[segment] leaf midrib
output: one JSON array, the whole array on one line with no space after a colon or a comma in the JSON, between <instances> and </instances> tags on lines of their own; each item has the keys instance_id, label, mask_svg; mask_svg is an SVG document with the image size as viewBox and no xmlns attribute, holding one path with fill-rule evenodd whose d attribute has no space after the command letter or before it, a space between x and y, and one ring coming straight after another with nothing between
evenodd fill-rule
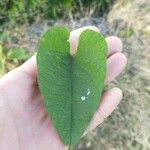
<instances>
[{"instance_id":1,"label":"leaf midrib","mask_svg":"<svg viewBox=\"0 0 150 150\"><path fill-rule=\"evenodd\" d=\"M71 111L70 109L71 114L70 123L70 144L71 146L72 138L72 124L73 120L72 122L73 114L72 108L73 102L73 84L74 86L73 81L73 70L72 72L73 68L72 70L73 63L73 59L70 54L71 60L71 70L70 68L71 72L71 104L70 102L71 106L70 107Z\"/></svg>"}]
</instances>

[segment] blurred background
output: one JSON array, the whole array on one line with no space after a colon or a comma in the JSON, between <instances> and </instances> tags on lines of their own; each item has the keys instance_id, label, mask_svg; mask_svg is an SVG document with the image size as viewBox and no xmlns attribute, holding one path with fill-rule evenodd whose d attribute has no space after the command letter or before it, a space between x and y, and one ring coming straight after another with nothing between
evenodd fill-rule
<instances>
[{"instance_id":1,"label":"blurred background","mask_svg":"<svg viewBox=\"0 0 150 150\"><path fill-rule=\"evenodd\" d=\"M34 54L36 50L38 40L42 33L44 33L50 26L57 25L64 25L70 28L70 30L89 25L97 26L105 36L114 35L118 36L123 39L124 47L123 51L128 58L128 64L124 72L112 83L107 88L116 86L120 87L124 93L124 98L118 107L110 117L102 124L93 131L84 137L74 149L77 150L150 150L150 45L149 47L150 39L150 0L73 0L0 0L0 76L11 70L21 64Z\"/></svg>"}]
</instances>

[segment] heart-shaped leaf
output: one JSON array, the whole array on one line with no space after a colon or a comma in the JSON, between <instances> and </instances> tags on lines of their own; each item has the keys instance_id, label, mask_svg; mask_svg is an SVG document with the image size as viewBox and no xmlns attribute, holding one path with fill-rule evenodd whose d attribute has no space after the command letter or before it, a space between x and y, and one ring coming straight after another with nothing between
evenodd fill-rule
<instances>
[{"instance_id":1,"label":"heart-shaped leaf","mask_svg":"<svg viewBox=\"0 0 150 150\"><path fill-rule=\"evenodd\" d=\"M92 118L95 111L99 103L102 91L103 90L106 71L106 55L107 45L105 40L103 36L99 33L95 32L91 30L85 30L80 36L77 51L77 53L73 56L70 55L70 46L68 41L70 32L66 28L58 26L55 26L48 30L42 37L39 42L37 57L38 73L38 81L41 93L44 99L44 103L49 116L61 140L67 145L73 145L77 143L84 132L89 123Z\"/></svg>"}]
</instances>

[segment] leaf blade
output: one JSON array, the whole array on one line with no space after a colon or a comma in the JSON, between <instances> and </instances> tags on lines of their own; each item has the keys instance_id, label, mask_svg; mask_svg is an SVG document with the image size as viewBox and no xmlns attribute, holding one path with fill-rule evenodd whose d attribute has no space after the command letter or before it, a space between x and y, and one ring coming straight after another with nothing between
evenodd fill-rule
<instances>
[{"instance_id":1,"label":"leaf blade","mask_svg":"<svg viewBox=\"0 0 150 150\"><path fill-rule=\"evenodd\" d=\"M39 81L40 89L44 98L44 102L47 109L48 114L52 121L54 126L57 130L58 133L63 142L68 145L70 142L70 130L70 100L71 98L69 94L67 94L70 89L70 82L69 78L70 70L70 65L67 64L70 62L69 47L69 43L67 43L67 41L69 37L69 33L65 28L55 27L49 30L41 39L39 44L39 48L37 56L38 67ZM69 122L64 122L64 120L66 120ZM62 96L63 98L64 96L63 101L62 100Z\"/></svg>"},{"instance_id":2,"label":"leaf blade","mask_svg":"<svg viewBox=\"0 0 150 150\"><path fill-rule=\"evenodd\" d=\"M38 73L38 82L40 86L40 90L44 98L44 103L50 118L62 141L67 145L75 145L79 140L91 119L95 111L100 99L104 84L105 77L106 71L106 53L107 45L104 37L100 34L90 30L87 30L82 33L79 40L78 50L76 55L72 57L70 54L70 49L68 41L69 37L69 31L62 27L54 27L44 34L40 41L39 46L37 57Z\"/></svg>"},{"instance_id":3,"label":"leaf blade","mask_svg":"<svg viewBox=\"0 0 150 150\"><path fill-rule=\"evenodd\" d=\"M80 137L83 135L84 131L88 125L93 115L100 100L101 94L104 84L106 69L106 42L102 36L98 33L90 30L85 30L80 36L78 47L78 50L76 55L74 58L74 66L77 67L73 69L75 82L72 84L75 84L73 102L72 108L73 112L73 117L75 117L72 121L73 126L72 133L71 143L74 145L79 139L79 135ZM83 96L84 100L82 98ZM78 116L76 115L79 114Z\"/></svg>"}]
</instances>

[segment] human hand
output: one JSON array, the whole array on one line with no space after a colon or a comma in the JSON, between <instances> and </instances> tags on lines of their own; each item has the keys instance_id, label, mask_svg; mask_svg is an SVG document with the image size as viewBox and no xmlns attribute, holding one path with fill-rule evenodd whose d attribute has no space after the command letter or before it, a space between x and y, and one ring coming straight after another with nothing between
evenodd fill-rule
<instances>
[{"instance_id":1,"label":"human hand","mask_svg":"<svg viewBox=\"0 0 150 150\"><path fill-rule=\"evenodd\" d=\"M0 149L3 150L50 150L48 149L57 150L63 150L68 148L61 142L44 108L42 96L41 95L37 83L37 74L36 57L34 56L29 60L19 67L8 73L0 79ZM116 37L108 37L106 39L108 46L107 70L106 77L106 85L110 82L123 70L126 65L127 61L125 55L121 53L122 49L122 43L120 39ZM88 127L85 132L85 134L93 129L101 123L102 123L104 119L108 117L120 102L122 98L122 91L118 88L114 88L104 92L100 103ZM87 27L85 28L81 28L71 32L70 38L70 42L72 53L75 53L78 42L78 38L81 32L86 29L91 29L95 31L99 30L95 27Z\"/></svg>"}]
</instances>

